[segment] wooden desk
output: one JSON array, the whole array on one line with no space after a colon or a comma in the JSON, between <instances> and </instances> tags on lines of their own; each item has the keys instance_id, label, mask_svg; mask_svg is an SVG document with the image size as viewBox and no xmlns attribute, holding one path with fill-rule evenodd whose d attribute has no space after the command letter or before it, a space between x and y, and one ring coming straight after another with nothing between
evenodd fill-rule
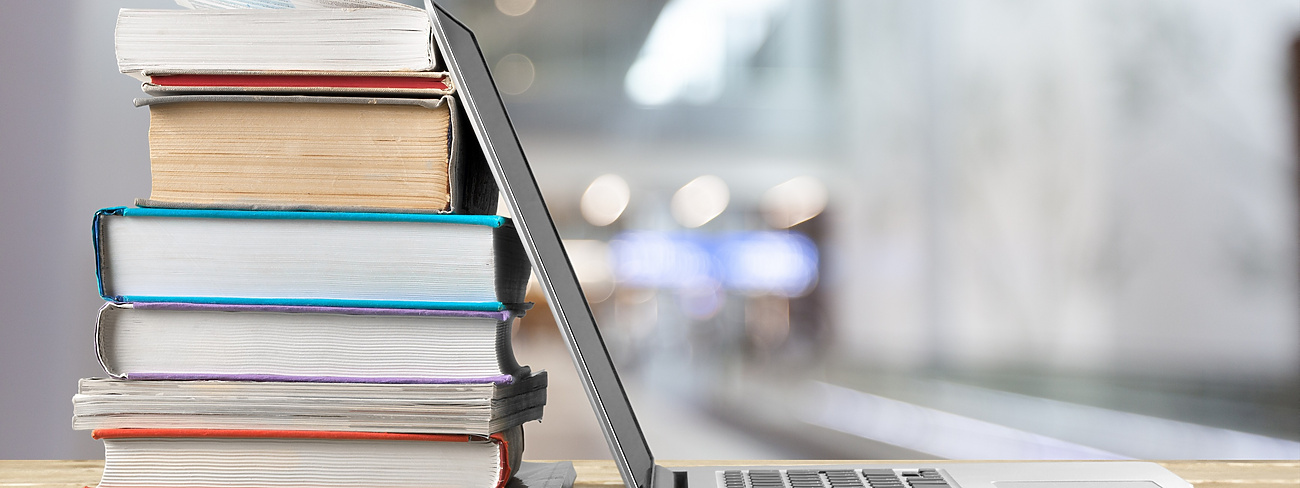
<instances>
[{"instance_id":1,"label":"wooden desk","mask_svg":"<svg viewBox=\"0 0 1300 488\"><path fill-rule=\"evenodd\" d=\"M1165 461L1159 463L1199 488L1300 488L1300 461ZM80 488L86 486L94 487L98 482L103 465L102 461L0 461L0 488ZM610 488L623 486L617 471L611 461L573 461L578 474L576 486L586 488ZM758 464L762 461L661 461L664 466L721 465ZM773 461L774 464L825 464L843 461ZM938 465L962 461L923 461L923 463Z\"/></svg>"}]
</instances>

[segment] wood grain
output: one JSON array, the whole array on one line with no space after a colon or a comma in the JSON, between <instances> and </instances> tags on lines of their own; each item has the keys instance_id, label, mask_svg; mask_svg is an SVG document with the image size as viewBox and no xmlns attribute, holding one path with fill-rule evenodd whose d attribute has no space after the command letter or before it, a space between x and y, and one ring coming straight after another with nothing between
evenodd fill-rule
<instances>
[{"instance_id":1,"label":"wood grain","mask_svg":"<svg viewBox=\"0 0 1300 488\"><path fill-rule=\"evenodd\" d=\"M1300 488L1300 461L1156 461L1198 488ZM32 460L30 461L0 460L0 488L78 488L97 485L103 466L103 461ZM613 462L605 460L580 460L573 462L578 475L575 486L579 488L609 488L623 485ZM843 463L847 461L669 461L660 461L664 466L679 467L708 465L801 464L824 464ZM937 465L965 461L917 461ZM864 463L885 463L906 461L848 461Z\"/></svg>"}]
</instances>

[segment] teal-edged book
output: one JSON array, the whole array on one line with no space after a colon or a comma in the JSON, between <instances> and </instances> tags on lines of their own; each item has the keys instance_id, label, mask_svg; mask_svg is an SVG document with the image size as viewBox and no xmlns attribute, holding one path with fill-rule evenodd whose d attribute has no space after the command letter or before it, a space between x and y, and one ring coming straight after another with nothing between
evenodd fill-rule
<instances>
[{"instance_id":1,"label":"teal-edged book","mask_svg":"<svg viewBox=\"0 0 1300 488\"><path fill-rule=\"evenodd\" d=\"M404 308L499 311L523 303L530 267L518 236L508 219L496 216L365 213L202 210L113 207L98 211L93 222L99 290L104 299L120 302L174 302L232 304Z\"/></svg>"}]
</instances>

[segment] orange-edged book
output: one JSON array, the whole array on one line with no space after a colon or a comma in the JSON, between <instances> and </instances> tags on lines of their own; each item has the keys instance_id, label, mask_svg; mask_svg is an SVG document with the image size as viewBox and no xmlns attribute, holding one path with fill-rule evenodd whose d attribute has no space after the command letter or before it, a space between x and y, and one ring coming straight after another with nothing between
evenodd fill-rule
<instances>
[{"instance_id":1,"label":"orange-edged book","mask_svg":"<svg viewBox=\"0 0 1300 488\"><path fill-rule=\"evenodd\" d=\"M435 98L455 92L447 72L356 72L334 71L196 70L192 71L130 73L143 82L142 90L155 96L187 94L298 94L431 98Z\"/></svg>"},{"instance_id":2,"label":"orange-edged book","mask_svg":"<svg viewBox=\"0 0 1300 488\"><path fill-rule=\"evenodd\" d=\"M173 488L209 488L432 487L503 488L518 465L523 442L522 429L518 427L486 437L461 435L278 430L139 429L103 429L93 431L93 436L105 442L105 465L99 488L162 486Z\"/></svg>"}]
</instances>

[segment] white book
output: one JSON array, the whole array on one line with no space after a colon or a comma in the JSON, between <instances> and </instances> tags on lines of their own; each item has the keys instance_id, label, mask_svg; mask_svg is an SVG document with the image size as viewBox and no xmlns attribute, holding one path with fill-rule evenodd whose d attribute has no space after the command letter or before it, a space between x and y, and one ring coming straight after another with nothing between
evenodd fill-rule
<instances>
[{"instance_id":1,"label":"white book","mask_svg":"<svg viewBox=\"0 0 1300 488\"><path fill-rule=\"evenodd\" d=\"M480 383L468 384L394 384L232 381L206 380L175 381L171 380L137 381L106 378L81 379L74 401L73 429L156 428L298 430L465 434L486 436L541 418L546 398L547 374L540 371L507 384Z\"/></svg>"},{"instance_id":2,"label":"white book","mask_svg":"<svg viewBox=\"0 0 1300 488\"><path fill-rule=\"evenodd\" d=\"M316 488L393 487L504 488L511 474L518 470L523 441L520 427L488 437L456 435L315 431L212 430L200 429L103 429L94 431L93 436L105 442L105 464L99 488L133 488L150 487L183 488Z\"/></svg>"},{"instance_id":3,"label":"white book","mask_svg":"<svg viewBox=\"0 0 1300 488\"><path fill-rule=\"evenodd\" d=\"M431 23L427 12L421 9L391 2L361 2L362 8L327 8L336 5L352 5L358 2L330 2L318 0L301 5L308 8L208 8L192 10L122 9L119 14L115 34L115 44L119 70L144 79L151 73L178 73L244 71L405 72L434 71L439 65L431 34ZM195 2L193 6L216 7L232 2Z\"/></svg>"},{"instance_id":4,"label":"white book","mask_svg":"<svg viewBox=\"0 0 1300 488\"><path fill-rule=\"evenodd\" d=\"M160 209L118 207L101 210L96 216L96 247L101 296L115 302L176 302L269 305L291 305L500 311L523 301L530 268L515 229L502 216Z\"/></svg>"},{"instance_id":5,"label":"white book","mask_svg":"<svg viewBox=\"0 0 1300 488\"><path fill-rule=\"evenodd\" d=\"M106 372L117 378L153 380L219 379L224 380L452 384L483 383L507 383L527 375L529 368L518 365L509 342L514 312L220 304L164 302L121 303L108 303L101 310L97 324L97 353Z\"/></svg>"}]
</instances>

